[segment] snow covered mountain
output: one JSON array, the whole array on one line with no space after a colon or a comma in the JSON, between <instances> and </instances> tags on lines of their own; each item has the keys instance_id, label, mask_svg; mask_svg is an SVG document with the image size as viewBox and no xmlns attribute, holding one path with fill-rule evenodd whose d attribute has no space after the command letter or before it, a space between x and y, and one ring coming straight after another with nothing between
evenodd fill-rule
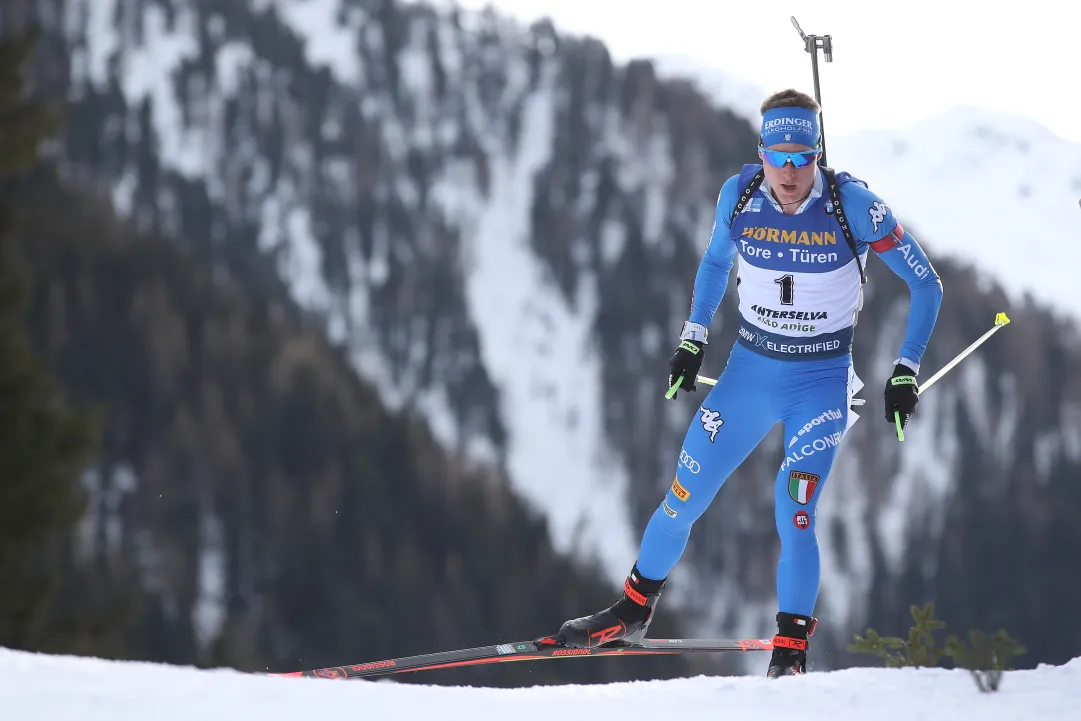
<instances>
[{"instance_id":1,"label":"snow covered mountain","mask_svg":"<svg viewBox=\"0 0 1081 721\"><path fill-rule=\"evenodd\" d=\"M69 173L92 173L108 186L119 210L208 251L221 273L251 284L280 284L349 351L358 372L379 382L386 404L424 416L444 445L506 468L517 490L544 511L559 547L596 557L610 580L619 580L633 562L638 534L669 484L693 403L663 400L666 371L722 181L753 157L755 134L743 108L716 107L689 84L659 79L649 62L615 66L601 43L558 36L547 24L524 28L496 14L443 12L386 0L42 0L40 14L50 25L71 104L63 153ZM862 176L912 223L945 279L946 301L925 367L936 370L1007 310L1015 322L925 398L903 446L877 416L878 391L899 346L908 301L902 285L876 262L856 341L857 368L868 404L845 447L819 509L824 581L820 606L822 647L836 649L871 618L887 631L904 621L909 604L937 599L944 615L970 625L1005 624L1044 657L1064 659L1081 644L1081 625L1043 593L1079 582L1056 580L1081 549L1074 481L1081 473L1081 383L1065 371L1081 360L1076 330L1002 291L1056 286L1057 270L1041 277L1040 258L1065 259L1078 228L1058 204L1073 192L1076 152L1031 129L960 115L886 144L879 138L829 139L830 162ZM772 627L775 546L771 484L784 442L776 431L734 476L699 524L670 591L670 602L698 615L702 631L756 635ZM734 335L735 307L730 296L718 314L703 374L717 376ZM951 220L942 209L960 201L972 223ZM1052 307L1065 307L1075 291L1066 281ZM969 259L978 246L981 273L947 257ZM998 172L997 161L1025 170L1021 180ZM1023 236L1023 261L1002 250Z\"/></svg>"},{"instance_id":2,"label":"snow covered mountain","mask_svg":"<svg viewBox=\"0 0 1081 721\"><path fill-rule=\"evenodd\" d=\"M1031 120L970 108L959 108L900 131L879 131L827 138L829 163L872 181L874 187L931 245L936 253L966 259L1005 288L1013 302L1020 302L1026 294L1061 313L1077 318L1081 307L1081 285L1073 281L1073 268L1081 256L1081 145L1063 139Z\"/></svg>"},{"instance_id":3,"label":"snow covered mountain","mask_svg":"<svg viewBox=\"0 0 1081 721\"><path fill-rule=\"evenodd\" d=\"M577 717L596 719L623 719L629 698L646 718L668 714L686 721L717 718L719 712L748 721L776 719L779 706L798 706L801 718L843 721L865 719L943 721L955 719L960 706L982 721L1073 720L1081 697L1081 658L1062 666L1007 672L998 693L980 694L966 671L935 669L855 669L817 674L779 684L764 678L705 677L596 686L539 686L517 689L445 688L407 684L269 678L227 670L204 671L150 663L118 663L95 659L32 655L0 649L0 670L7 682L4 703L7 718L43 721L190 721L263 721L357 717L410 721L438 717L447 721L483 721L487 719L551 719L552 708L573 708Z\"/></svg>"},{"instance_id":4,"label":"snow covered mountain","mask_svg":"<svg viewBox=\"0 0 1081 721\"><path fill-rule=\"evenodd\" d=\"M828 164L867 180L905 222L938 253L968 261L993 280L1002 284L1013 302L1022 302L1026 294L1060 312L1076 317L1081 309L1081 287L1072 281L1072 263L1079 256L1073 249L1081 240L1081 144L1063 139L1032 119L974 107L958 107L902 129L826 135ZM717 103L731 108L757 127L760 117L758 108L767 91L682 56L660 56L653 58L660 76L686 79Z\"/></svg>"}]
</instances>

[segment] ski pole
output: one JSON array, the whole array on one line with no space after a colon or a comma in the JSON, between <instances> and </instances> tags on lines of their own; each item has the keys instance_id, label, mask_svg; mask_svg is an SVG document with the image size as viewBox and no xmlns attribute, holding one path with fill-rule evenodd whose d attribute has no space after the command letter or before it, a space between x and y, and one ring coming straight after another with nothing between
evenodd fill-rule
<instances>
[{"instance_id":1,"label":"ski pole","mask_svg":"<svg viewBox=\"0 0 1081 721\"><path fill-rule=\"evenodd\" d=\"M822 104L820 90L818 64L818 49L822 49L826 63L832 62L832 39L830 35L821 36L815 35L805 35L794 16L789 17L804 43L806 52L811 53L813 80L815 97L820 107L819 115L820 139L822 150L820 165L827 168L826 155L826 147L824 137L824 114L821 110Z\"/></svg>"},{"instance_id":2,"label":"ski pole","mask_svg":"<svg viewBox=\"0 0 1081 721\"><path fill-rule=\"evenodd\" d=\"M940 379L950 370L998 330L1011 321L1003 311L996 315L994 326L986 332L942 368L930 377L925 383L918 387L918 394L922 395L928 388ZM905 440L898 410L895 411L895 424L899 442Z\"/></svg>"},{"instance_id":3,"label":"ski pole","mask_svg":"<svg viewBox=\"0 0 1081 721\"><path fill-rule=\"evenodd\" d=\"M950 370L982 344L993 334L1011 321L1004 311L996 314L994 326L966 348L919 387L918 393L922 395L926 390L939 380ZM895 422L899 442L904 440L903 430L900 421L899 412L895 411ZM698 375L695 381L711 386L715 386L718 380ZM682 375L670 389L669 393L674 392L682 380ZM853 401L853 405L862 405L857 399Z\"/></svg>"},{"instance_id":4,"label":"ski pole","mask_svg":"<svg viewBox=\"0 0 1081 721\"><path fill-rule=\"evenodd\" d=\"M991 335L1010 322L1005 312L1001 312L996 315L994 326L975 341L942 368L934 374L924 383L919 388L920 395L925 391L980 345L988 339Z\"/></svg>"}]
</instances>

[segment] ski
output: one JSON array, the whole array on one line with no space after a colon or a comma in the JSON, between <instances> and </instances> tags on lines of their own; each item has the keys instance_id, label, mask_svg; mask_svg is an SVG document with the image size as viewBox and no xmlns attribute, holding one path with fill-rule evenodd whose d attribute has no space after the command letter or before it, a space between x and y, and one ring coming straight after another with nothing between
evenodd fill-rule
<instances>
[{"instance_id":1,"label":"ski","mask_svg":"<svg viewBox=\"0 0 1081 721\"><path fill-rule=\"evenodd\" d=\"M349 665L290 672L265 674L270 676L342 679L382 676L401 673L519 661L607 656L666 655L739 651L768 651L773 649L772 639L647 639L635 644L612 644L589 648L572 648L564 646L551 636L540 639L507 643L367 662Z\"/></svg>"}]
</instances>

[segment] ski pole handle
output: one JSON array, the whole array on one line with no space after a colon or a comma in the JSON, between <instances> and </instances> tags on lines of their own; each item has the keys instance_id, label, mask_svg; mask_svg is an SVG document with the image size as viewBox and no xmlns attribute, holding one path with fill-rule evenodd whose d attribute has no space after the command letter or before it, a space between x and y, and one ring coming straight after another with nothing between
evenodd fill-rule
<instances>
[{"instance_id":1,"label":"ski pole handle","mask_svg":"<svg viewBox=\"0 0 1081 721\"><path fill-rule=\"evenodd\" d=\"M666 393L665 395L666 399L670 399L674 396L682 382L684 377L683 375L680 375Z\"/></svg>"}]
</instances>

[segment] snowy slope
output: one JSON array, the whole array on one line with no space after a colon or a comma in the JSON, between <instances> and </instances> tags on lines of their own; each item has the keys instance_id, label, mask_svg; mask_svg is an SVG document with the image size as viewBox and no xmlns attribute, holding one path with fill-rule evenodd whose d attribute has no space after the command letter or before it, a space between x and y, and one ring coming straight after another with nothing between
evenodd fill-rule
<instances>
[{"instance_id":1,"label":"snowy slope","mask_svg":"<svg viewBox=\"0 0 1081 721\"><path fill-rule=\"evenodd\" d=\"M1015 301L1027 293L1061 312L1076 313L1081 309L1081 286L1072 279L1073 263L1081 260L1081 144L1064 139L1030 118L972 107L959 107L898 129L829 134L827 118L827 161L831 167L848 171L868 182L893 208L902 223L909 222L933 258L947 254L969 262L1001 284ZM691 56L658 56L653 59L661 76L688 78L716 103L729 107L757 127L761 117L757 109L767 92Z\"/></svg>"},{"instance_id":2,"label":"snowy slope","mask_svg":"<svg viewBox=\"0 0 1081 721\"><path fill-rule=\"evenodd\" d=\"M800 719L938 721L970 718L991 721L1076 719L1081 697L1081 657L1064 666L1009 673L997 694L980 694L966 672L937 669L905 670L853 669L778 681L755 677L705 677L609 685L487 689L357 681L339 682L258 677L227 670L201 671L153 664L110 662L94 659L31 655L0 649L3 718L12 721L227 721L382 719L402 721L438 718L442 721L526 720L559 717L591 720L627 718L629 708L639 718L771 720L793 716ZM571 664L597 661L567 660Z\"/></svg>"},{"instance_id":3,"label":"snowy slope","mask_svg":"<svg viewBox=\"0 0 1081 721\"><path fill-rule=\"evenodd\" d=\"M466 163L454 164L436 184L432 195L466 235L468 260L465 270L469 306L480 333L483 362L501 393L501 411L508 428L508 467L517 491L545 512L556 547L598 560L614 582L620 582L632 564L637 545L624 510L628 492L625 468L605 441L601 396L601 360L592 344L598 300L592 284L583 284L573 307L563 300L556 285L530 247L529 222L534 175L549 161L553 134L554 66L549 66L538 91L527 91L528 71L523 58L517 56L511 66L514 82L503 92L508 102L525 97L519 151L507 154L495 132L485 139L491 155L490 196L484 199L476 191ZM483 112L474 97L474 112Z\"/></svg>"},{"instance_id":4,"label":"snowy slope","mask_svg":"<svg viewBox=\"0 0 1081 721\"><path fill-rule=\"evenodd\" d=\"M750 121L753 125L757 125L760 119L760 106L767 93L763 88L745 81L737 75L705 65L701 59L691 56L676 54L662 54L650 56L658 76L663 79L689 79L700 92L721 106L730 109L733 113Z\"/></svg>"},{"instance_id":5,"label":"snowy slope","mask_svg":"<svg viewBox=\"0 0 1081 721\"><path fill-rule=\"evenodd\" d=\"M1081 257L1081 145L1063 139L1031 120L970 108L959 108L898 131L879 131L827 137L827 160L831 166L849 171L865 180L892 206L902 222L910 222L935 255L947 254L967 259L1000 282L1016 300L1027 292L1061 312L1081 311L1081 286L1072 275Z\"/></svg>"},{"instance_id":6,"label":"snowy slope","mask_svg":"<svg viewBox=\"0 0 1081 721\"><path fill-rule=\"evenodd\" d=\"M532 175L547 162L551 146L552 77L534 92L529 91L527 30L505 19L463 15L461 32L444 17L430 21L415 17L400 57L401 83L416 108L412 122L402 122L396 100L375 84L378 68L365 65L354 45L378 49L386 41L365 10L340 0L247 0L253 14L276 11L301 42L306 61L314 68L326 67L339 84L362 97L362 116L379 126L388 166L406 167L413 150L452 146L460 130L435 101L428 31L432 29L450 87L467 88L492 64L512 78L495 103L502 112L494 113L476 93L464 93L466 123L493 160L492 197L485 197L468 161L450 161L431 187L434 206L423 206L428 189L403 177L392 191L417 217L437 210L462 228L468 259L460 270L465 274L470 314L478 331L484 367L501 394L501 415L507 430L507 466L514 488L548 518L556 549L598 559L613 583L621 582L633 560L636 545L626 513L626 472L620 459L606 453L600 397L600 359L590 342L597 302L588 288L571 308L528 245ZM229 153L256 168L251 205L257 209L260 249L277 256L279 269L299 305L326 316L329 337L349 344L356 369L379 386L385 403L392 408L414 407L448 448L464 445L475 460L493 461L497 453L487 438L464 437L444 387L434 386L417 393L414 373L392 376L396 365L373 332L376 300L400 245L387 229L378 230L374 257L365 259L353 244L346 248L351 283L347 297L336 297L324 278L310 178L311 138L297 137L293 154L300 183L283 177L265 188L267 164L248 144L228 149L224 107L237 96L246 74L262 65L249 41L232 38L215 51L215 74L200 92L204 123L185 123L184 96L172 85L184 62L199 56L199 9L195 3L173 2L174 21L155 3L125 5L142 26L136 34L134 20L114 25L118 0L69 0L65 22L72 32L85 26L84 45L71 55L75 87L107 88L114 71L129 102L151 98L162 167L207 184L213 197L223 194L220 178L228 176ZM519 148L501 119L517 103L526 104ZM129 172L113 191L118 210L129 212L136 181ZM348 188L355 180L345 159L328 164L335 184ZM422 369L432 349L417 341L411 365ZM477 39L483 33L495 34L506 46L489 52ZM224 31L220 17L205 23L217 43Z\"/></svg>"}]
</instances>

